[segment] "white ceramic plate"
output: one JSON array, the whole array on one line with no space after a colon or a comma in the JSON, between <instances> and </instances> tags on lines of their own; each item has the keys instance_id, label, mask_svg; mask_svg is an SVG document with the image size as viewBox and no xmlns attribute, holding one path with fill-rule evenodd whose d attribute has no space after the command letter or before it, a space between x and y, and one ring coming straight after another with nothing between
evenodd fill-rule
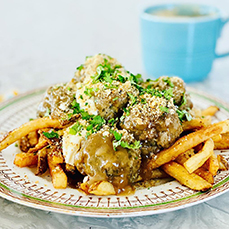
<instances>
[{"instance_id":1,"label":"white ceramic plate","mask_svg":"<svg viewBox=\"0 0 229 229\"><path fill-rule=\"evenodd\" d=\"M13 145L0 152L0 196L7 199L27 206L45 210L68 214L95 217L115 217L138 216L162 213L180 209L194 205L210 199L228 191L229 183L229 171L219 172L215 178L215 183L212 189L207 192L197 192L185 187L174 181L152 188L136 191L134 195L128 196L99 196L85 195L75 189L69 188L62 190L54 189L52 185L50 176L46 175L41 177L34 175L34 170L30 168L18 168L13 164L13 160L18 149ZM14 98L0 105L0 137L6 132L15 128L26 122L31 118L35 118L37 105L42 98L45 89L40 89ZM189 88L191 94L192 100L197 107L204 108L214 104L220 107L220 111L217 114L214 121L226 120L229 116L229 106L223 102L201 92L198 92L193 89ZM223 154L228 161L229 159L229 151L225 150L217 153Z\"/></svg>"}]
</instances>

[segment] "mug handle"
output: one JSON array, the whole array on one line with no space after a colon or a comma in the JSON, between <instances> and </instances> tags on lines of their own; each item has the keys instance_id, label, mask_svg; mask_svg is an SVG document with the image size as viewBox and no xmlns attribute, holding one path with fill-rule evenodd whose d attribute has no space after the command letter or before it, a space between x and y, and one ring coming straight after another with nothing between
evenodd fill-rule
<instances>
[{"instance_id":1,"label":"mug handle","mask_svg":"<svg viewBox=\"0 0 229 229\"><path fill-rule=\"evenodd\" d=\"M224 57L229 56L229 52L221 54L215 54L216 59L217 58L221 58ZM229 18L228 18L224 20L222 20L221 31L222 29L223 28L225 24L229 22Z\"/></svg>"}]
</instances>

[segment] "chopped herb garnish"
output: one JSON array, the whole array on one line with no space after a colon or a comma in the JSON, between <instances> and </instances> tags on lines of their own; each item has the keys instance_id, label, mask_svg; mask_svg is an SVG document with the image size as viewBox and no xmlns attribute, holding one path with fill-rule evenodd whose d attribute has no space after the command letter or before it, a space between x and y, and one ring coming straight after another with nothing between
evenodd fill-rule
<instances>
[{"instance_id":1,"label":"chopped herb garnish","mask_svg":"<svg viewBox=\"0 0 229 229\"><path fill-rule=\"evenodd\" d=\"M90 114L86 111L82 109L81 111L80 109L80 113L83 120L89 120L92 116L93 115L88 115Z\"/></svg>"},{"instance_id":2,"label":"chopped herb garnish","mask_svg":"<svg viewBox=\"0 0 229 229\"><path fill-rule=\"evenodd\" d=\"M169 77L168 77L165 79L162 80L167 83L169 86L173 88L174 86L174 85L171 81Z\"/></svg>"},{"instance_id":3,"label":"chopped herb garnish","mask_svg":"<svg viewBox=\"0 0 229 229\"><path fill-rule=\"evenodd\" d=\"M51 111L50 110L47 106L46 111L44 115L46 117L48 117L51 113Z\"/></svg>"},{"instance_id":4,"label":"chopped herb garnish","mask_svg":"<svg viewBox=\"0 0 229 229\"><path fill-rule=\"evenodd\" d=\"M70 120L73 115L73 113L68 113L67 116L67 120ZM65 119L64 117L63 120Z\"/></svg>"},{"instance_id":5,"label":"chopped herb garnish","mask_svg":"<svg viewBox=\"0 0 229 229\"><path fill-rule=\"evenodd\" d=\"M105 74L104 78L103 78L105 82L107 82L111 84L113 81L113 80L109 73L105 73Z\"/></svg>"},{"instance_id":6,"label":"chopped herb garnish","mask_svg":"<svg viewBox=\"0 0 229 229\"><path fill-rule=\"evenodd\" d=\"M132 95L133 94L128 93L129 96L131 100L131 106L135 104L137 102L137 98Z\"/></svg>"},{"instance_id":7,"label":"chopped herb garnish","mask_svg":"<svg viewBox=\"0 0 229 229\"><path fill-rule=\"evenodd\" d=\"M142 98L141 97L141 102L142 104L146 104L147 103L146 99Z\"/></svg>"},{"instance_id":8,"label":"chopped herb garnish","mask_svg":"<svg viewBox=\"0 0 229 229\"><path fill-rule=\"evenodd\" d=\"M113 97L113 101L115 101L119 99L119 97L115 97L114 99Z\"/></svg>"},{"instance_id":9,"label":"chopped herb garnish","mask_svg":"<svg viewBox=\"0 0 229 229\"><path fill-rule=\"evenodd\" d=\"M126 114L126 116L129 116L130 114L130 109L131 108L127 109L124 107L123 109Z\"/></svg>"},{"instance_id":10,"label":"chopped herb garnish","mask_svg":"<svg viewBox=\"0 0 229 229\"><path fill-rule=\"evenodd\" d=\"M187 100L184 92L183 94L180 106L178 107L181 107L187 103Z\"/></svg>"},{"instance_id":11,"label":"chopped herb garnish","mask_svg":"<svg viewBox=\"0 0 229 229\"><path fill-rule=\"evenodd\" d=\"M120 145L124 148L133 149L139 149L141 146L140 141L134 140L136 141L132 144L128 144L127 142L123 141L122 140Z\"/></svg>"},{"instance_id":12,"label":"chopped herb garnish","mask_svg":"<svg viewBox=\"0 0 229 229\"><path fill-rule=\"evenodd\" d=\"M168 100L172 98L173 96L173 88L169 88L168 90L163 91L164 93L164 97Z\"/></svg>"},{"instance_id":13,"label":"chopped herb garnish","mask_svg":"<svg viewBox=\"0 0 229 229\"><path fill-rule=\"evenodd\" d=\"M125 116L123 114L120 118L121 123L125 118Z\"/></svg>"},{"instance_id":14,"label":"chopped herb garnish","mask_svg":"<svg viewBox=\"0 0 229 229\"><path fill-rule=\"evenodd\" d=\"M95 116L91 119L93 120L89 120L89 123L93 125L94 129L95 127L97 131L98 130L103 126L101 125L105 124L105 120L99 115Z\"/></svg>"},{"instance_id":15,"label":"chopped herb garnish","mask_svg":"<svg viewBox=\"0 0 229 229\"><path fill-rule=\"evenodd\" d=\"M117 118L114 119L114 118L109 119L108 122L109 124L110 122L111 126L114 126L115 122L119 121L118 120L118 116Z\"/></svg>"},{"instance_id":16,"label":"chopped herb garnish","mask_svg":"<svg viewBox=\"0 0 229 229\"><path fill-rule=\"evenodd\" d=\"M120 146L124 148L133 149L137 149L141 147L140 141L136 141L132 144L130 144L126 142L121 140L122 136L122 134L117 132L118 131L111 130L110 131L114 136L115 140L112 142L114 150L116 151L117 147Z\"/></svg>"},{"instance_id":17,"label":"chopped herb garnish","mask_svg":"<svg viewBox=\"0 0 229 229\"><path fill-rule=\"evenodd\" d=\"M83 64L78 67L76 69L80 71L81 70L84 68Z\"/></svg>"},{"instance_id":18,"label":"chopped herb garnish","mask_svg":"<svg viewBox=\"0 0 229 229\"><path fill-rule=\"evenodd\" d=\"M118 87L117 86L105 84L104 87L104 89L118 89Z\"/></svg>"},{"instance_id":19,"label":"chopped herb garnish","mask_svg":"<svg viewBox=\"0 0 229 229\"><path fill-rule=\"evenodd\" d=\"M161 106L160 107L159 106L160 110L166 113L169 113L169 108Z\"/></svg>"},{"instance_id":20,"label":"chopped herb garnish","mask_svg":"<svg viewBox=\"0 0 229 229\"><path fill-rule=\"evenodd\" d=\"M79 114L81 110L80 111L80 107L79 103L75 102L77 101L75 99L71 104L72 107L71 108L73 109L73 113L71 115L75 114Z\"/></svg>"},{"instance_id":21,"label":"chopped herb garnish","mask_svg":"<svg viewBox=\"0 0 229 229\"><path fill-rule=\"evenodd\" d=\"M147 88L143 90L144 92L152 95L153 96L159 97L163 97L164 93L161 91L157 90L153 88L151 89Z\"/></svg>"},{"instance_id":22,"label":"chopped herb garnish","mask_svg":"<svg viewBox=\"0 0 229 229\"><path fill-rule=\"evenodd\" d=\"M84 100L83 99L83 96L81 95L80 94L80 99Z\"/></svg>"},{"instance_id":23,"label":"chopped herb garnish","mask_svg":"<svg viewBox=\"0 0 229 229\"><path fill-rule=\"evenodd\" d=\"M89 58L94 57L92 56L86 56L85 60L86 59L87 60Z\"/></svg>"},{"instance_id":24,"label":"chopped herb garnish","mask_svg":"<svg viewBox=\"0 0 229 229\"><path fill-rule=\"evenodd\" d=\"M96 92L100 89L96 88L91 88L85 87L85 89L84 94L85 94L90 97L91 97L95 94L93 93Z\"/></svg>"},{"instance_id":25,"label":"chopped herb garnish","mask_svg":"<svg viewBox=\"0 0 229 229\"><path fill-rule=\"evenodd\" d=\"M80 132L83 128L83 125L82 125L77 121L73 126L69 128L69 134L74 135L75 135Z\"/></svg>"},{"instance_id":26,"label":"chopped herb garnish","mask_svg":"<svg viewBox=\"0 0 229 229\"><path fill-rule=\"evenodd\" d=\"M101 79L102 73L104 70L103 66L101 65L99 65L96 70L97 74L95 76L91 76L92 80L93 78L93 83L95 83L99 82L100 77Z\"/></svg>"},{"instance_id":27,"label":"chopped herb garnish","mask_svg":"<svg viewBox=\"0 0 229 229\"><path fill-rule=\"evenodd\" d=\"M86 129L87 131L91 131L93 129L93 125L91 124L87 126Z\"/></svg>"},{"instance_id":28,"label":"chopped herb garnish","mask_svg":"<svg viewBox=\"0 0 229 229\"><path fill-rule=\"evenodd\" d=\"M123 75L118 75L117 77L119 78L117 78L121 83L125 83L127 79L122 76Z\"/></svg>"},{"instance_id":29,"label":"chopped herb garnish","mask_svg":"<svg viewBox=\"0 0 229 229\"><path fill-rule=\"evenodd\" d=\"M56 132L53 131L53 130L50 132L43 132L43 135L48 138L50 139L51 138L58 138L59 136L60 135Z\"/></svg>"},{"instance_id":30,"label":"chopped herb garnish","mask_svg":"<svg viewBox=\"0 0 229 229\"><path fill-rule=\"evenodd\" d=\"M184 120L191 121L192 119L192 117L190 113L186 110L181 110L177 109L176 111L181 122L186 121Z\"/></svg>"},{"instance_id":31,"label":"chopped herb garnish","mask_svg":"<svg viewBox=\"0 0 229 229\"><path fill-rule=\"evenodd\" d=\"M75 101L77 100L74 100L71 104L72 107L71 108L73 109L73 113L71 114L72 113L68 114L69 119L73 114L81 114L82 119L87 120L88 120L93 116L89 115L89 113L83 109L80 109L80 104Z\"/></svg>"},{"instance_id":32,"label":"chopped herb garnish","mask_svg":"<svg viewBox=\"0 0 229 229\"><path fill-rule=\"evenodd\" d=\"M121 140L122 134L117 132L118 131L111 130L110 131L114 136L116 141L117 141Z\"/></svg>"}]
</instances>

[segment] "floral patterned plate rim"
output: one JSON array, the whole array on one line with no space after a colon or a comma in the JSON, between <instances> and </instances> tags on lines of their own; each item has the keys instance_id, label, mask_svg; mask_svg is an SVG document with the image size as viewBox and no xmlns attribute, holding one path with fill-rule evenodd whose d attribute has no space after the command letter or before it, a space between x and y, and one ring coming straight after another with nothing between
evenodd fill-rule
<instances>
[{"instance_id":1,"label":"floral patterned plate rim","mask_svg":"<svg viewBox=\"0 0 229 229\"><path fill-rule=\"evenodd\" d=\"M137 190L133 195L127 196L99 196L85 195L76 189L71 188L63 189L53 189L50 176L46 174L40 177L34 175L34 168L18 168L13 163L14 156L18 152L18 148L12 145L0 153L0 196L11 201L30 207L50 211L80 216L95 217L128 217L148 215L163 213L189 207L201 203L224 193L229 190L229 171L222 171L217 174L215 178L215 183L212 189L206 192L197 192L183 186L177 182L173 181L147 189ZM45 87L21 95L4 102L0 106L0 138L7 132L17 127L26 122L31 118L36 118L36 109L45 91ZM201 108L205 108L211 105L217 105L220 109L216 116L214 121L226 120L229 116L229 105L205 93L196 90L192 88L188 88L195 106ZM222 150L215 153L221 153L229 161L229 150Z\"/></svg>"}]
</instances>

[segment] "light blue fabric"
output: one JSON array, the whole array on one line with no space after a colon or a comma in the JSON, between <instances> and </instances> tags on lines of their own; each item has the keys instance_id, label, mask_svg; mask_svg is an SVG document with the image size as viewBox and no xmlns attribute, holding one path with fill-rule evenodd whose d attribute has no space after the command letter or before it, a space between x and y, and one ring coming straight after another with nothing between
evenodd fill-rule
<instances>
[{"instance_id":1,"label":"light blue fabric","mask_svg":"<svg viewBox=\"0 0 229 229\"><path fill-rule=\"evenodd\" d=\"M223 57L229 55L229 53L218 55L215 54L216 42L220 35L221 30L228 20L222 21L220 12L216 8L208 6L199 6L200 12L212 14L213 16L184 18L170 18L153 15L152 12L159 10L177 7L177 5L162 5L146 8L141 16L141 26L142 48L143 60L146 71L151 76L156 78L162 75L176 75L182 77L186 82L195 81L200 81L206 78L211 70L213 61L217 57ZM187 9L192 9L192 6Z\"/></svg>"}]
</instances>

